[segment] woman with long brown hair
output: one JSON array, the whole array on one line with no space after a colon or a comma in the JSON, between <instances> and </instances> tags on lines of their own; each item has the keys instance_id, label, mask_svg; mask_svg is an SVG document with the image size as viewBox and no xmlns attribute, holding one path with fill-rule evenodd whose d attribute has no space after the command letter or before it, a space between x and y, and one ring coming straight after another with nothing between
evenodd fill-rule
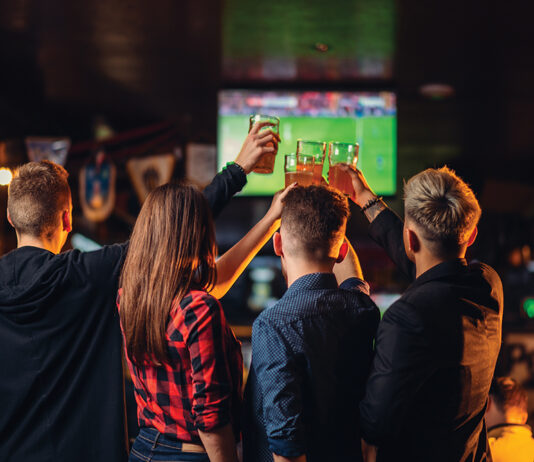
<instances>
[{"instance_id":1,"label":"woman with long brown hair","mask_svg":"<svg viewBox=\"0 0 534 462\"><path fill-rule=\"evenodd\" d=\"M140 432L131 450L130 461L143 462L150 460L232 462L237 460L235 440L239 437L238 421L240 412L242 381L242 358L239 344L227 323L219 301L208 292L223 294L278 226L284 193L277 195L265 217L237 244L216 262L216 246L213 221L204 196L194 186L166 184L152 191L143 205L133 231L127 256L120 279L120 315L128 366L134 383Z\"/></svg>"}]
</instances>

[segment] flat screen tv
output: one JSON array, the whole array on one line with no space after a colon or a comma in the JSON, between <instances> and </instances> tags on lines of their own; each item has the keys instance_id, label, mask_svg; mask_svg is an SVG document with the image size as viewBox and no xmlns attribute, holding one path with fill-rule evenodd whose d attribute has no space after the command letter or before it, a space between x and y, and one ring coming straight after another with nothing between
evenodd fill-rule
<instances>
[{"instance_id":1,"label":"flat screen tv","mask_svg":"<svg viewBox=\"0 0 534 462\"><path fill-rule=\"evenodd\" d=\"M271 195L284 187L284 154L295 152L297 139L320 141L358 142L360 146L358 165L365 175L370 185L377 194L392 195L396 194L397 128L396 94L389 91L359 92L235 90L220 90L218 97L218 166L219 170L228 162L234 160L248 131L250 114L266 114L278 116L280 120L280 135L282 139L272 174L250 174L242 195L253 196L264 196ZM327 176L328 164L326 159L322 175Z\"/></svg>"}]
</instances>

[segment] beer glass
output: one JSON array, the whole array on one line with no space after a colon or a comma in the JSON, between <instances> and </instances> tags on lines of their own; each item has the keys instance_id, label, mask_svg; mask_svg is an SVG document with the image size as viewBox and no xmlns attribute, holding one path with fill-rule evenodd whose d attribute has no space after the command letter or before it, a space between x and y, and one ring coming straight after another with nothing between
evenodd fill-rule
<instances>
[{"instance_id":1,"label":"beer glass","mask_svg":"<svg viewBox=\"0 0 534 462\"><path fill-rule=\"evenodd\" d=\"M347 195L352 194L353 190L352 181L350 175L339 168L341 164L356 167L358 157L359 147L358 143L351 144L349 143L329 142L329 160L330 164L329 171L329 182L330 186Z\"/></svg>"},{"instance_id":2,"label":"beer glass","mask_svg":"<svg viewBox=\"0 0 534 462\"><path fill-rule=\"evenodd\" d=\"M321 185L322 181L322 174L324 161L326 153L326 142L311 141L299 139L297 141L297 154L310 155L314 156L315 161L314 166L314 171L313 184Z\"/></svg>"},{"instance_id":3,"label":"beer glass","mask_svg":"<svg viewBox=\"0 0 534 462\"><path fill-rule=\"evenodd\" d=\"M255 123L260 123L267 122L271 125L267 125L261 128L261 130L271 130L279 135L279 123L280 121L278 117L258 114L250 116L249 133ZM256 173L267 174L273 173L274 166L277 149L276 152L263 154L262 156L252 171ZM266 146L274 146L274 143L271 142L266 144Z\"/></svg>"},{"instance_id":4,"label":"beer glass","mask_svg":"<svg viewBox=\"0 0 534 462\"><path fill-rule=\"evenodd\" d=\"M285 185L286 187L295 182L302 186L308 186L313 184L314 166L314 157L310 155L289 154L285 156Z\"/></svg>"}]
</instances>

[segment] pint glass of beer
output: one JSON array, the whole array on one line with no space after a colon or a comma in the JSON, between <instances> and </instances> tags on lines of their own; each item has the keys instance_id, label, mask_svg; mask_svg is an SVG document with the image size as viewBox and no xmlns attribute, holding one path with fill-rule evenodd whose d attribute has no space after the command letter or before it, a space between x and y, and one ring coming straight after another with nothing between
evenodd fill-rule
<instances>
[{"instance_id":1,"label":"pint glass of beer","mask_svg":"<svg viewBox=\"0 0 534 462\"><path fill-rule=\"evenodd\" d=\"M314 169L313 184L321 185L322 181L322 175L323 167L326 151L326 142L311 141L299 139L297 142L297 155L312 155L315 161L314 165Z\"/></svg>"},{"instance_id":2,"label":"pint glass of beer","mask_svg":"<svg viewBox=\"0 0 534 462\"><path fill-rule=\"evenodd\" d=\"M314 166L314 157L310 155L289 154L285 156L285 185L286 187L295 182L302 186L308 186L313 184Z\"/></svg>"},{"instance_id":3,"label":"pint glass of beer","mask_svg":"<svg viewBox=\"0 0 534 462\"><path fill-rule=\"evenodd\" d=\"M249 133L255 123L262 123L267 122L270 124L265 126L260 130L271 130L278 134L279 132L279 125L280 121L278 117L258 114L256 115L251 115L250 118ZM256 173L267 174L273 173L274 165L277 152L267 153L262 156L252 171ZM273 143L269 143L265 146L273 146Z\"/></svg>"},{"instance_id":4,"label":"pint glass of beer","mask_svg":"<svg viewBox=\"0 0 534 462\"><path fill-rule=\"evenodd\" d=\"M347 195L352 194L353 188L351 178L349 174L342 171L339 167L344 164L345 165L356 167L358 157L359 147L358 143L351 144L347 143L329 142L329 160L330 164L329 171L329 182L330 186Z\"/></svg>"}]
</instances>

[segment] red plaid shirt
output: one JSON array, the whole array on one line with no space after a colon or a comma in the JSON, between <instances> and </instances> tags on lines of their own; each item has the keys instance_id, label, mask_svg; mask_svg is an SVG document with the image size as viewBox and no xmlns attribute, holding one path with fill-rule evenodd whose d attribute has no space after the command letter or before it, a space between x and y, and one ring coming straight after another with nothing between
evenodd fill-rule
<instances>
[{"instance_id":1,"label":"red plaid shirt","mask_svg":"<svg viewBox=\"0 0 534 462\"><path fill-rule=\"evenodd\" d=\"M127 361L134 385L140 427L152 427L164 434L185 442L201 443L197 430L208 432L232 421L236 435L239 435L240 408L242 400L243 362L240 346L226 320L220 304L217 299L202 291L191 291L179 302L175 301L171 311L167 328L167 338L170 363L157 366L147 362L141 365L132 362L126 353Z\"/></svg>"}]
</instances>

